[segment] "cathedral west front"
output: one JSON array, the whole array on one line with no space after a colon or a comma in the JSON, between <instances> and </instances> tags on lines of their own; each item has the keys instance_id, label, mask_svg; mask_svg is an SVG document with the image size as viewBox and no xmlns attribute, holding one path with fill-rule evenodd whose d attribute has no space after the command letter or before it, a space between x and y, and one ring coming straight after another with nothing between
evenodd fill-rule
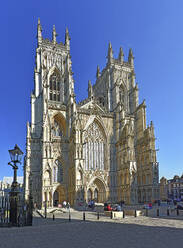
<instances>
[{"instance_id":1,"label":"cathedral west front","mask_svg":"<svg viewBox=\"0 0 183 248\"><path fill-rule=\"evenodd\" d=\"M154 201L159 199L159 166L156 156L154 126L152 122L147 126L146 121L146 102L139 103L139 93L138 86L135 80L134 57L131 49L129 50L128 61L124 61L124 55L121 47L118 58L114 58L111 42L108 47L106 67L101 70L97 66L96 79L94 85L88 80L88 97L77 104L75 97L74 84L70 51L70 36L67 28L65 34L65 42L57 43L55 26L53 27L52 40L42 38L42 28L39 19L37 29L37 37L36 60L34 74L34 89L31 95L31 122L27 124L26 155L24 165L24 182L25 196L26 200L31 194L34 202L41 209L46 201L49 207L56 206L64 201L69 201L72 207L92 199L98 202L118 202L123 201L127 204L134 204Z\"/></svg>"}]
</instances>

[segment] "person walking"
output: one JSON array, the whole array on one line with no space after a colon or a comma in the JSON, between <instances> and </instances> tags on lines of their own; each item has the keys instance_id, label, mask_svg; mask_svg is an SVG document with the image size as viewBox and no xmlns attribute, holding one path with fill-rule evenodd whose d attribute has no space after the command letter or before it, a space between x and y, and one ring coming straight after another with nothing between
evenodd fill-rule
<instances>
[{"instance_id":1,"label":"person walking","mask_svg":"<svg viewBox=\"0 0 183 248\"><path fill-rule=\"evenodd\" d=\"M67 203L66 202L64 199L63 204L63 208L66 208Z\"/></svg>"}]
</instances>

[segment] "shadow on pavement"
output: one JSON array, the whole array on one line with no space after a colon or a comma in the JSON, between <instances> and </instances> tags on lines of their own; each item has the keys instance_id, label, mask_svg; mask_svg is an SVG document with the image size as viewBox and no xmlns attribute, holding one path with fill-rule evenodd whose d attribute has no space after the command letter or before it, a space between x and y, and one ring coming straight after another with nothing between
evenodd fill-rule
<instances>
[{"instance_id":1,"label":"shadow on pavement","mask_svg":"<svg viewBox=\"0 0 183 248\"><path fill-rule=\"evenodd\" d=\"M70 222L64 218L60 218L54 221L50 219L53 225L49 225L49 220L44 220L47 221L44 225L40 225L29 227L20 228L2 229L0 231L0 247L10 248L14 247L21 248L52 248L50 247L59 248L63 247L72 248L91 248L95 247L116 248L155 248L153 247L161 248L178 246L182 247L183 241L183 229L179 228L163 227L159 226L155 227L142 225L107 222L93 221L72 220ZM38 217L34 218L36 223Z\"/></svg>"}]
</instances>

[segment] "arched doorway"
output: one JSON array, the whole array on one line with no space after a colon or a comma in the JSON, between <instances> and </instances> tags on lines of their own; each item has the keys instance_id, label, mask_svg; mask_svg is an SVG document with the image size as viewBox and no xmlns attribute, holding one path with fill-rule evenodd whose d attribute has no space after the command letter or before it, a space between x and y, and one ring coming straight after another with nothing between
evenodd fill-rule
<instances>
[{"instance_id":1,"label":"arched doorway","mask_svg":"<svg viewBox=\"0 0 183 248\"><path fill-rule=\"evenodd\" d=\"M94 198L95 198L98 200L96 201L102 203L106 201L106 191L104 183L98 178L96 178L93 182L94 187L95 185Z\"/></svg>"},{"instance_id":2,"label":"arched doorway","mask_svg":"<svg viewBox=\"0 0 183 248\"><path fill-rule=\"evenodd\" d=\"M58 186L53 195L53 204L54 206L58 206L58 204L62 204L64 200L65 202L67 199L66 200L66 195L65 191L66 193L64 186L60 185L61 186Z\"/></svg>"}]
</instances>

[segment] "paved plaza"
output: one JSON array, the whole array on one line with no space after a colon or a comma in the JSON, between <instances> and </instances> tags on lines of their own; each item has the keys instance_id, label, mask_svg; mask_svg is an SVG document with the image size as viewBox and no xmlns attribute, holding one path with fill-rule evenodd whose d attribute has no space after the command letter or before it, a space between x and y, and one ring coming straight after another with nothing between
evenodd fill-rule
<instances>
[{"instance_id":1,"label":"paved plaza","mask_svg":"<svg viewBox=\"0 0 183 248\"><path fill-rule=\"evenodd\" d=\"M32 227L2 228L0 230L0 248L48 248L55 247L53 248L69 247L73 248L77 247L81 248L108 247L113 248L123 247L148 248L155 247L160 248L177 246L182 247L183 241L183 216L170 216L172 217L163 216L159 218L155 218L142 216L136 218L132 216L125 217L124 219L112 220L101 213L99 221L95 212L86 212L86 220L83 222L83 212L71 211L71 220L69 223L69 214L66 210L65 213L55 212L55 220L52 219L52 214L48 214L48 218L44 219L35 213Z\"/></svg>"}]
</instances>

